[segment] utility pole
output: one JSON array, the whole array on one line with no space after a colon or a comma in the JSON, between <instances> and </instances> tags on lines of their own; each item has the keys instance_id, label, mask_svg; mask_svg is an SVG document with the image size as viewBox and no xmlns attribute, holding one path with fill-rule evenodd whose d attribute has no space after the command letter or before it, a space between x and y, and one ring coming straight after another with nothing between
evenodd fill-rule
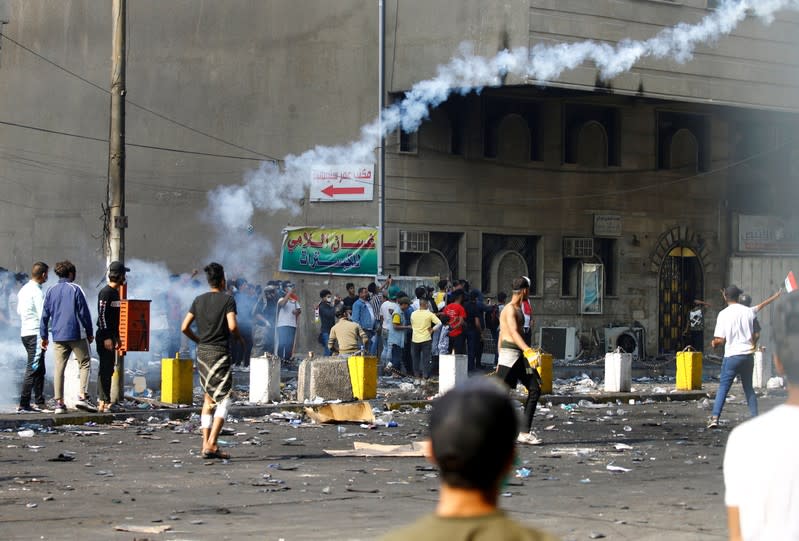
<instances>
[{"instance_id":1,"label":"utility pole","mask_svg":"<svg viewBox=\"0 0 799 541\"><path fill-rule=\"evenodd\" d=\"M108 226L107 265L112 261L121 261L124 265L125 255L125 229L127 225L127 217L125 213L125 79L126 67L125 63L126 41L126 0L113 0L112 13L113 30L112 34L113 48L112 56L110 130L109 139L108 203L109 221ZM112 403L121 401L124 397L124 354L118 355L112 382L111 397Z\"/></svg>"},{"instance_id":2,"label":"utility pole","mask_svg":"<svg viewBox=\"0 0 799 541\"><path fill-rule=\"evenodd\" d=\"M379 234L378 257L378 273L383 275L385 236L385 146L386 139L383 130L383 116L385 105L385 0L379 0L379 6L378 51L379 55L378 68L379 73L378 82L378 107L379 129L381 137L378 158L379 199L378 208L378 228Z\"/></svg>"}]
</instances>

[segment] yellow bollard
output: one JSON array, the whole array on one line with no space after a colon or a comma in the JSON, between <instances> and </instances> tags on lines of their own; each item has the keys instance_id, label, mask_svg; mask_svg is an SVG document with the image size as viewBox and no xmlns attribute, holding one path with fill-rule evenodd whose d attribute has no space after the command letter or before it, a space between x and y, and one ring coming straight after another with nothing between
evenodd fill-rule
<instances>
[{"instance_id":1,"label":"yellow bollard","mask_svg":"<svg viewBox=\"0 0 799 541\"><path fill-rule=\"evenodd\" d=\"M676 390L702 390L702 353L694 350L690 345L684 350L676 353Z\"/></svg>"},{"instance_id":2,"label":"yellow bollard","mask_svg":"<svg viewBox=\"0 0 799 541\"><path fill-rule=\"evenodd\" d=\"M546 353L543 350L537 349L531 363L531 367L537 359L538 363L537 370L541 378L541 394L551 394L553 387L553 355Z\"/></svg>"},{"instance_id":3,"label":"yellow bollard","mask_svg":"<svg viewBox=\"0 0 799 541\"><path fill-rule=\"evenodd\" d=\"M161 369L161 401L166 403L191 405L193 398L193 366L192 359L181 359L177 353L175 358L163 358Z\"/></svg>"},{"instance_id":4,"label":"yellow bollard","mask_svg":"<svg viewBox=\"0 0 799 541\"><path fill-rule=\"evenodd\" d=\"M353 396L360 400L367 400L376 398L377 392L377 365L378 361L377 357L371 356L361 356L357 355L348 357L348 365L352 388Z\"/></svg>"}]
</instances>

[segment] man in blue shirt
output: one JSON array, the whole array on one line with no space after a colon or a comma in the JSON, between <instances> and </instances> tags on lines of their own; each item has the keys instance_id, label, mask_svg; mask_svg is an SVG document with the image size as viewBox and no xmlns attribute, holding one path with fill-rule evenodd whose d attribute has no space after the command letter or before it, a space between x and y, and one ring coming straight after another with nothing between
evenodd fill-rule
<instances>
[{"instance_id":1,"label":"man in blue shirt","mask_svg":"<svg viewBox=\"0 0 799 541\"><path fill-rule=\"evenodd\" d=\"M87 395L90 371L89 344L93 341L94 335L91 315L83 290L77 285L73 283L76 275L76 267L69 260L56 263L54 270L59 279L58 283L46 292L40 326L41 350L46 350L49 343L48 337L51 330L53 336L55 361L54 394L56 405L55 414L66 413L63 394L65 366L71 354L74 354L79 366L80 376L79 398L74 406L85 411L96 412L98 408Z\"/></svg>"},{"instance_id":2,"label":"man in blue shirt","mask_svg":"<svg viewBox=\"0 0 799 541\"><path fill-rule=\"evenodd\" d=\"M369 293L367 287L362 287L358 289L358 299L353 303L351 321L358 323L368 336L370 347L374 337L374 323L375 317L372 306L369 301Z\"/></svg>"}]
</instances>

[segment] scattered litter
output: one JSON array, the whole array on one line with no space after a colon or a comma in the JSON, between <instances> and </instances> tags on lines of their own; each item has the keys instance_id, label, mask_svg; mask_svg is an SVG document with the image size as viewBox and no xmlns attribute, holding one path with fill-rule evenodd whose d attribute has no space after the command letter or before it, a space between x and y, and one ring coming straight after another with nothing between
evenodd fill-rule
<instances>
[{"instance_id":1,"label":"scattered litter","mask_svg":"<svg viewBox=\"0 0 799 541\"><path fill-rule=\"evenodd\" d=\"M332 488L329 486L327 486L322 489L322 494L331 494L332 492Z\"/></svg>"},{"instance_id":2,"label":"scattered litter","mask_svg":"<svg viewBox=\"0 0 799 541\"><path fill-rule=\"evenodd\" d=\"M415 384L407 382L403 382L399 384L399 389L404 392L412 392L416 390Z\"/></svg>"},{"instance_id":3,"label":"scattered litter","mask_svg":"<svg viewBox=\"0 0 799 541\"><path fill-rule=\"evenodd\" d=\"M510 492L504 492L500 494L503 497L512 497L512 493Z\"/></svg>"},{"instance_id":4,"label":"scattered litter","mask_svg":"<svg viewBox=\"0 0 799 541\"><path fill-rule=\"evenodd\" d=\"M159 534L171 530L173 526L169 525L143 526L133 525L117 525L113 528L117 531L120 531L138 533L144 533Z\"/></svg>"},{"instance_id":5,"label":"scattered litter","mask_svg":"<svg viewBox=\"0 0 799 541\"><path fill-rule=\"evenodd\" d=\"M607 471L625 473L631 471L631 469L619 466L617 466L612 463L611 463L606 466Z\"/></svg>"},{"instance_id":6,"label":"scattered litter","mask_svg":"<svg viewBox=\"0 0 799 541\"><path fill-rule=\"evenodd\" d=\"M424 457L424 446L422 442L413 442L409 444L391 445L374 444L355 441L353 450L332 450L324 449L323 451L328 454L334 456L348 456L353 457L376 456L401 457Z\"/></svg>"},{"instance_id":7,"label":"scattered litter","mask_svg":"<svg viewBox=\"0 0 799 541\"><path fill-rule=\"evenodd\" d=\"M31 503L33 502L26 504L26 507L29 508L34 508L38 507L38 504L36 503Z\"/></svg>"},{"instance_id":8,"label":"scattered litter","mask_svg":"<svg viewBox=\"0 0 799 541\"><path fill-rule=\"evenodd\" d=\"M581 479L579 482L583 484L587 484L591 483L591 482L590 478L583 478L585 479Z\"/></svg>"},{"instance_id":9,"label":"scattered litter","mask_svg":"<svg viewBox=\"0 0 799 541\"><path fill-rule=\"evenodd\" d=\"M588 409L600 409L605 407L605 404L597 404L588 400L582 399L578 401L578 407Z\"/></svg>"},{"instance_id":10,"label":"scattered litter","mask_svg":"<svg viewBox=\"0 0 799 541\"><path fill-rule=\"evenodd\" d=\"M634 448L633 447L627 444L621 443L617 443L613 445L617 451L626 450L631 450Z\"/></svg>"},{"instance_id":11,"label":"scattered litter","mask_svg":"<svg viewBox=\"0 0 799 541\"><path fill-rule=\"evenodd\" d=\"M347 492L360 493L379 493L379 489L373 488L375 489L363 489L351 487L347 487L346 490Z\"/></svg>"},{"instance_id":12,"label":"scattered litter","mask_svg":"<svg viewBox=\"0 0 799 541\"><path fill-rule=\"evenodd\" d=\"M627 425L626 424L623 428L624 431L627 432L631 432L633 430L631 426Z\"/></svg>"},{"instance_id":13,"label":"scattered litter","mask_svg":"<svg viewBox=\"0 0 799 541\"><path fill-rule=\"evenodd\" d=\"M374 414L368 402L354 402L356 403L338 404L325 404L314 408L306 407L305 412L311 420L320 424L340 422L374 423L375 419Z\"/></svg>"},{"instance_id":14,"label":"scattered litter","mask_svg":"<svg viewBox=\"0 0 799 541\"><path fill-rule=\"evenodd\" d=\"M550 454L555 455L563 455L565 454L579 456L584 456L593 454L596 452L596 448L554 448L550 450Z\"/></svg>"},{"instance_id":15,"label":"scattered litter","mask_svg":"<svg viewBox=\"0 0 799 541\"><path fill-rule=\"evenodd\" d=\"M532 472L532 470L528 468L524 468L517 469L516 472L515 477L518 478L529 478Z\"/></svg>"},{"instance_id":16,"label":"scattered litter","mask_svg":"<svg viewBox=\"0 0 799 541\"><path fill-rule=\"evenodd\" d=\"M48 461L53 462L70 462L74 460L76 456L72 455L63 453L59 453L57 457L49 459Z\"/></svg>"},{"instance_id":17,"label":"scattered litter","mask_svg":"<svg viewBox=\"0 0 799 541\"><path fill-rule=\"evenodd\" d=\"M22 430L18 431L18 436L25 438L29 438L34 436L34 431L31 429L24 429L26 430Z\"/></svg>"},{"instance_id":18,"label":"scattered litter","mask_svg":"<svg viewBox=\"0 0 799 541\"><path fill-rule=\"evenodd\" d=\"M783 377L779 376L769 378L767 382L766 387L770 390L776 390L784 388L785 385Z\"/></svg>"},{"instance_id":19,"label":"scattered litter","mask_svg":"<svg viewBox=\"0 0 799 541\"><path fill-rule=\"evenodd\" d=\"M589 534L589 538L594 539L599 539L607 537L605 535L605 534L598 532L592 532Z\"/></svg>"}]
</instances>

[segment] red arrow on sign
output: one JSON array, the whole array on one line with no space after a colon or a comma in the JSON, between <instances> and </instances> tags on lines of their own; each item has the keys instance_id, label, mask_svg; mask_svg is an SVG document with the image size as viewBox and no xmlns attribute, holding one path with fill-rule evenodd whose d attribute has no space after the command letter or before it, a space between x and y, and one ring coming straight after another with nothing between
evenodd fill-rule
<instances>
[{"instance_id":1,"label":"red arrow on sign","mask_svg":"<svg viewBox=\"0 0 799 541\"><path fill-rule=\"evenodd\" d=\"M333 185L329 185L329 186L321 190L321 192L332 198L338 195L363 194L365 193L365 187L334 187Z\"/></svg>"}]
</instances>

